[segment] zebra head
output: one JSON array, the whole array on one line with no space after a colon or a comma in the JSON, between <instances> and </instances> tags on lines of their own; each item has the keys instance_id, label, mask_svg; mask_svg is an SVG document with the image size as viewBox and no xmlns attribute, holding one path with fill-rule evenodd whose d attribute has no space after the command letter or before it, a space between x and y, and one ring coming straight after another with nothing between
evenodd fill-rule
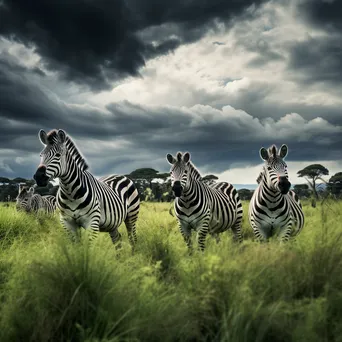
<instances>
[{"instance_id":1,"label":"zebra head","mask_svg":"<svg viewBox=\"0 0 342 342\"><path fill-rule=\"evenodd\" d=\"M286 162L283 160L286 156L288 152L288 148L286 144L283 144L277 152L277 146L273 145L267 150L267 149L263 147L260 150L260 157L265 161L265 165L262 172L266 178L268 187L274 191L278 191L282 194L287 194L290 189L291 185L288 179L288 175L287 166ZM258 177L262 176L262 174Z\"/></svg>"},{"instance_id":2,"label":"zebra head","mask_svg":"<svg viewBox=\"0 0 342 342\"><path fill-rule=\"evenodd\" d=\"M166 158L168 162L172 165L170 172L171 180L172 191L176 197L180 197L183 191L186 186L188 180L189 170L190 153L186 151L183 155L181 152L178 152L175 159L171 154L167 154Z\"/></svg>"},{"instance_id":3,"label":"zebra head","mask_svg":"<svg viewBox=\"0 0 342 342\"><path fill-rule=\"evenodd\" d=\"M19 192L17 197L16 198L16 205L17 209L24 208L26 208L31 197L33 196L34 192L34 188L32 187L28 188L26 185L22 186L20 184L19 188Z\"/></svg>"},{"instance_id":4,"label":"zebra head","mask_svg":"<svg viewBox=\"0 0 342 342\"><path fill-rule=\"evenodd\" d=\"M65 161L66 155L66 146L65 148L66 135L65 131L60 129L61 130L52 130L47 134L44 130L40 130L38 135L41 142L45 147L41 153L41 161L36 172L33 177L35 180L38 186L46 186L49 180L58 177L62 175L64 170L63 167L66 163Z\"/></svg>"}]
</instances>

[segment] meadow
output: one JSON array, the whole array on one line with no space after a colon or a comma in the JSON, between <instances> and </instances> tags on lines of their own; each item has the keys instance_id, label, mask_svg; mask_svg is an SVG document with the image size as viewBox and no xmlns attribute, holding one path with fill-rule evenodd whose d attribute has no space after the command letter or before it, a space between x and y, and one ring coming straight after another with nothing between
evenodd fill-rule
<instances>
[{"instance_id":1,"label":"meadow","mask_svg":"<svg viewBox=\"0 0 342 342\"><path fill-rule=\"evenodd\" d=\"M241 245L233 243L230 232L224 233L219 244L208 237L206 251L189 256L177 226L176 219L169 214L170 203L142 203L137 227L138 244L133 255L123 226L119 229L123 236L122 249L115 250L108 234L102 233L93 245L88 244L87 233L83 233L81 243L75 244L68 241L57 217L37 216L16 212L14 206L6 207L0 203L0 341L86 341L91 342L138 341L270 341L274 342L283 341L342 341L342 202L326 201L312 208L309 203L303 203L306 222L302 232L295 241L283 245L274 240L262 245L255 242L247 220L248 203L244 201L244 241Z\"/></svg>"}]
</instances>

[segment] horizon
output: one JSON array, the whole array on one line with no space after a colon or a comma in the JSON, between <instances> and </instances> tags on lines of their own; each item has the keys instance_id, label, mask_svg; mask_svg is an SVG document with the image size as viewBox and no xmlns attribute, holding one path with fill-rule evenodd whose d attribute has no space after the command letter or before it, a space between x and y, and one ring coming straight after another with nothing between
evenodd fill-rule
<instances>
[{"instance_id":1,"label":"horizon","mask_svg":"<svg viewBox=\"0 0 342 342\"><path fill-rule=\"evenodd\" d=\"M112 174L126 174L138 168L151 167L162 173L170 170L165 154L189 150L193 162L203 175L213 174L233 184L255 184L262 164L259 154L260 147L287 144L290 150L286 158L291 184L304 184L306 179L297 177L297 172L310 164L321 164L329 170L326 180L342 170L342 121L341 104L342 66L340 62L342 33L341 9L336 1L263 0L234 2L202 1L199 7L196 2L165 2L156 7L153 1L138 2L121 0L111 3L103 2L96 4L79 0L70 4L39 4L29 10L22 4L14 5L6 0L0 6L0 86L0 117L2 128L0 139L0 174L8 178L31 178L39 164L42 146L38 138L38 130L64 129L75 142L89 163L91 172L97 177ZM56 10L63 19L63 25L57 25L52 16Z\"/></svg>"}]
</instances>

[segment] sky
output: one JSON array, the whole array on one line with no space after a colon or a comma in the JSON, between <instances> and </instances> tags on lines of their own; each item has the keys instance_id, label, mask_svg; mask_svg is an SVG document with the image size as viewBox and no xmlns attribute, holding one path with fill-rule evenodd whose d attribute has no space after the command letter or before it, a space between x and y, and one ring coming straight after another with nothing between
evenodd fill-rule
<instances>
[{"instance_id":1,"label":"sky","mask_svg":"<svg viewBox=\"0 0 342 342\"><path fill-rule=\"evenodd\" d=\"M203 174L216 174L220 180L238 184L255 184L263 162L258 154L261 147L288 145L287 161L290 181L294 184L305 182L296 176L297 171L315 162L327 167L331 175L342 171L342 7L339 0L279 0L275 1L159 0L75 0L71 2L56 2L17 0L0 0L0 176L32 178L40 160L39 155L43 147L38 138L39 130L64 129L74 140L89 164L89 170L97 177L110 174L126 174L138 168L151 167L161 172L168 172L170 168L165 154L189 151L193 162Z\"/></svg>"}]
</instances>

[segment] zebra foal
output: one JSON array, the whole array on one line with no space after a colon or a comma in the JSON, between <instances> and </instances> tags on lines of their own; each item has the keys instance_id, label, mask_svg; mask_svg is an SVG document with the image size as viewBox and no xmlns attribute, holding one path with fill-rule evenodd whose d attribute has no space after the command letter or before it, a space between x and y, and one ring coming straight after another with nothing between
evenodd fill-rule
<instances>
[{"instance_id":1,"label":"zebra foal","mask_svg":"<svg viewBox=\"0 0 342 342\"><path fill-rule=\"evenodd\" d=\"M60 211L61 224L70 235L74 241L78 234L78 229L82 227L91 231L90 240L94 239L100 231L109 233L114 245L122 238L117 228L124 222L128 233L128 237L132 246L137 242L136 230L136 223L139 212L140 204L138 192L133 182L125 176L113 175L96 179L88 170L88 165L73 141L65 130L51 130L48 134L43 130L39 130L39 138L44 147L41 153L41 162L35 174L34 178L39 186L44 186L51 178L59 178L59 188L57 194L57 206Z\"/></svg>"},{"instance_id":2,"label":"zebra foal","mask_svg":"<svg viewBox=\"0 0 342 342\"><path fill-rule=\"evenodd\" d=\"M266 240L273 235L276 228L279 228L279 237L281 241L288 241L291 236L295 236L300 233L304 225L304 215L300 201L297 195L290 189L291 185L288 179L287 163L284 160L288 153L288 149L287 145L283 144L278 151L274 144L266 150L263 146L260 150L260 156L265 162L263 169L257 179L258 186L253 195L249 205L248 215L250 224L257 239L262 240Z\"/></svg>"},{"instance_id":3,"label":"zebra foal","mask_svg":"<svg viewBox=\"0 0 342 342\"><path fill-rule=\"evenodd\" d=\"M18 196L16 198L16 207L17 211L35 212L36 213L40 211L49 214L54 214L56 207L56 197L50 195L42 196L39 194L34 194L34 188L32 187L28 188L27 186L21 186L20 184Z\"/></svg>"},{"instance_id":4,"label":"zebra foal","mask_svg":"<svg viewBox=\"0 0 342 342\"><path fill-rule=\"evenodd\" d=\"M234 234L234 238L239 241L242 241L241 227L243 212L242 205L236 190L232 185L226 182L217 183L210 186L204 183L199 172L191 162L189 152L182 153L178 152L176 158L167 153L166 159L171 165L170 176L171 174L171 185L175 196L174 207L176 216L178 220L180 231L189 249L192 249L191 234L192 230L197 231L198 248L203 251L205 248L205 240L208 233L219 241L219 234L231 228Z\"/></svg>"}]
</instances>

